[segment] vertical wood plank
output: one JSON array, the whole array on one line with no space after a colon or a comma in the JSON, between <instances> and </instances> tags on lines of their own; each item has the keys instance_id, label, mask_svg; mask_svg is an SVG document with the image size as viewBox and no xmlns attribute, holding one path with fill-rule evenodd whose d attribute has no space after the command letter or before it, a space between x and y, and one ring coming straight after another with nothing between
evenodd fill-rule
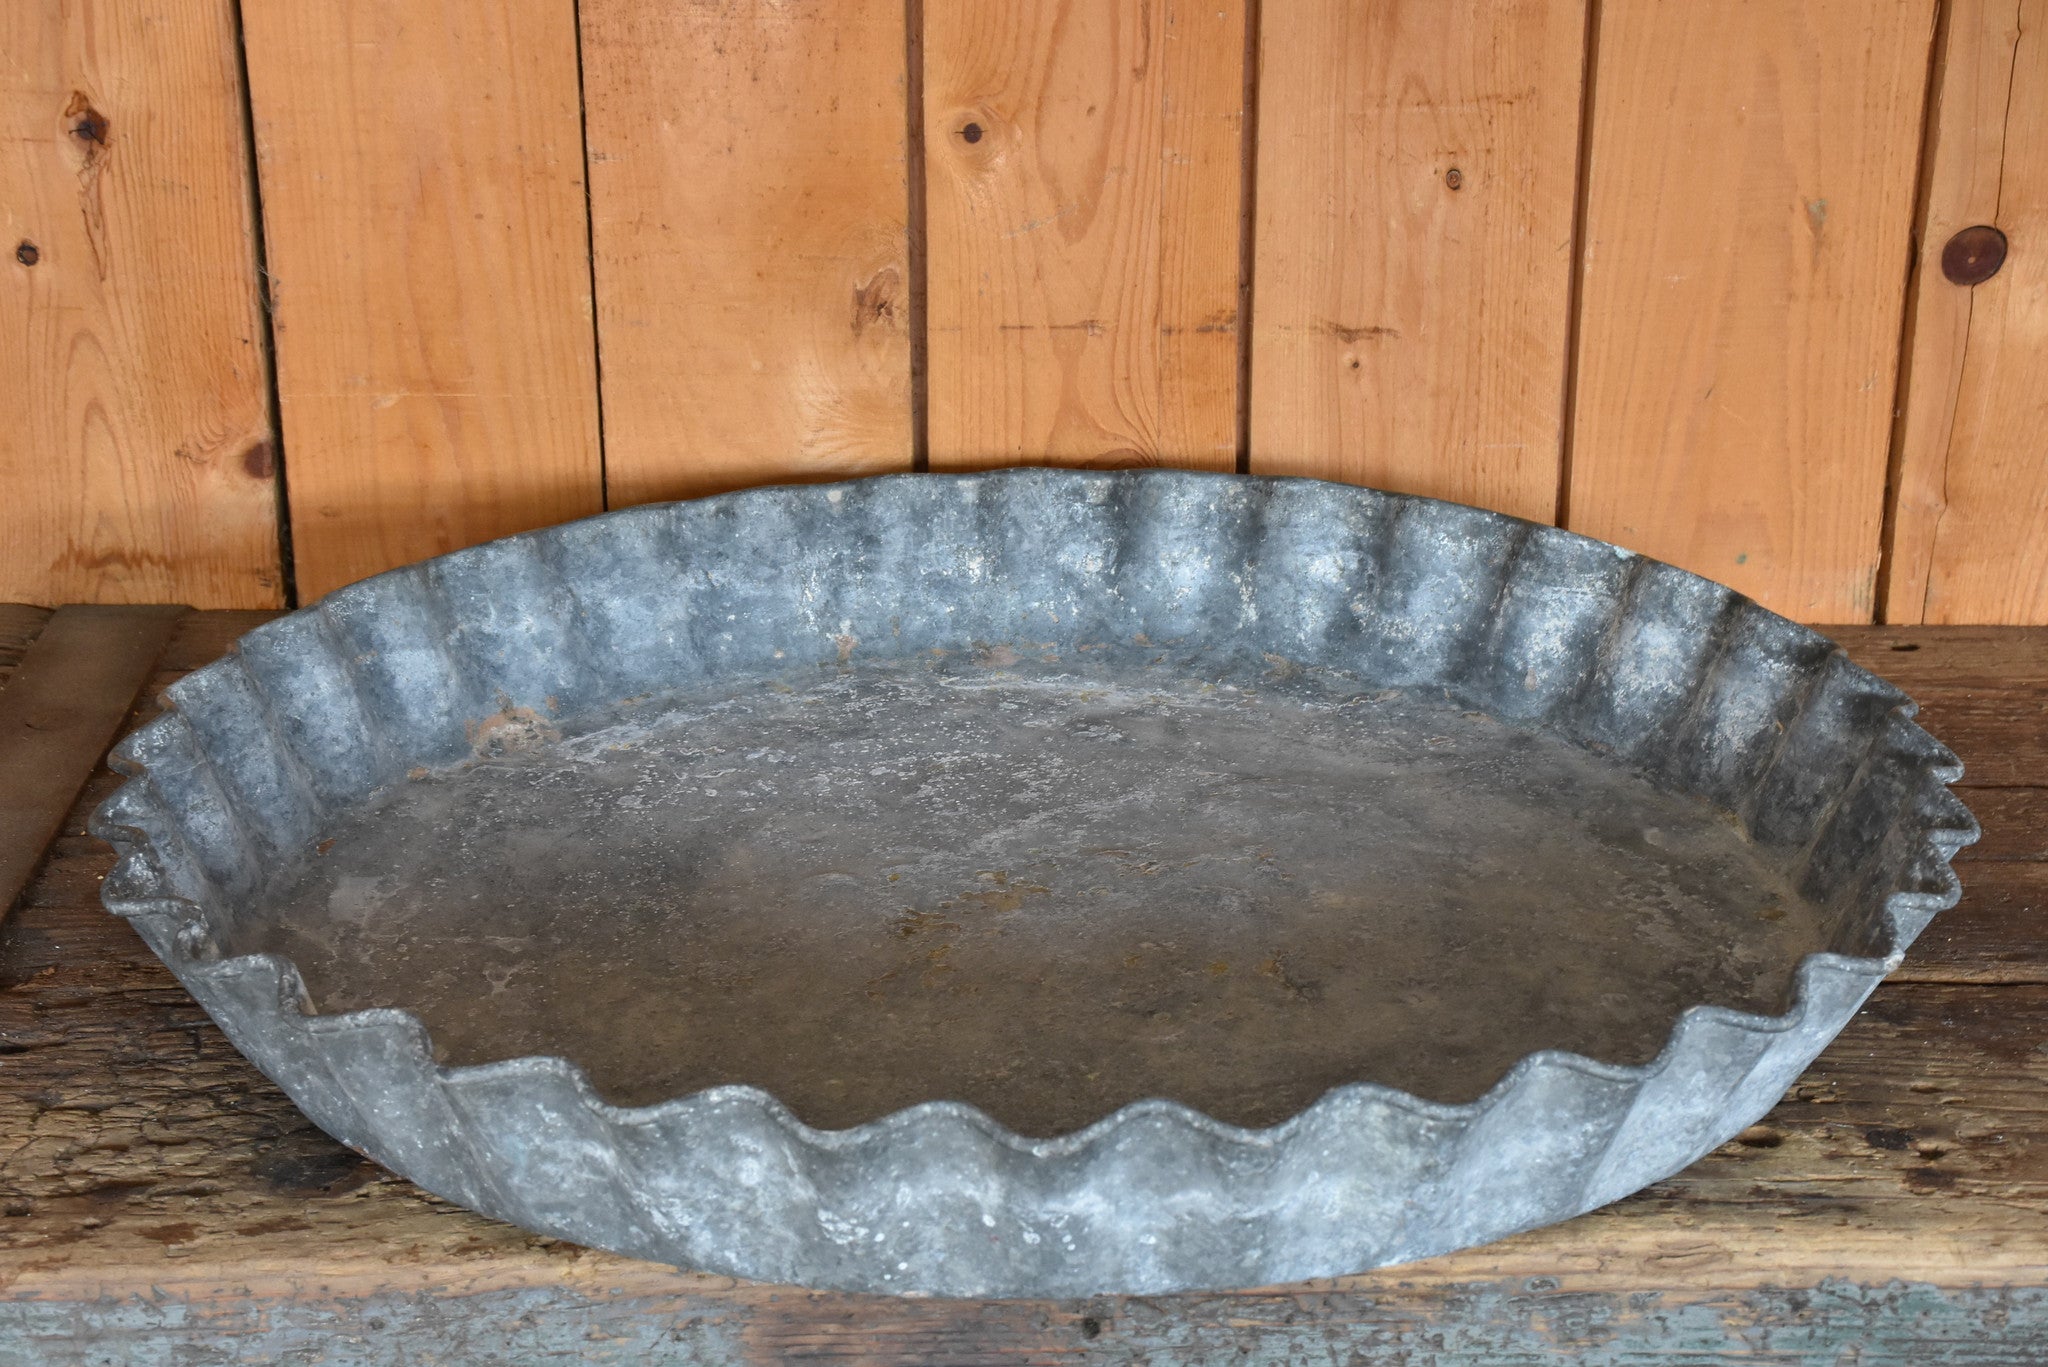
<instances>
[{"instance_id":1,"label":"vertical wood plank","mask_svg":"<svg viewBox=\"0 0 2048 1367\"><path fill-rule=\"evenodd\" d=\"M2048 462L2042 458L2048 423L2048 202L2048 0L1951 0L1937 72L1938 93L1930 121L1926 181L1898 440L1893 527L1885 615L1890 623L2048 623ZM2008 236L2008 257L1997 275L1975 287L1953 283L1941 271L1941 253L1959 228L1993 224Z\"/></svg>"},{"instance_id":2,"label":"vertical wood plank","mask_svg":"<svg viewBox=\"0 0 2048 1367\"><path fill-rule=\"evenodd\" d=\"M1251 469L1256 473L1311 475L1469 502L1544 521L1553 519L1558 485L1586 18L1584 0L1401 0L1364 6L1344 0L1287 0L1262 7L1251 398Z\"/></svg>"},{"instance_id":3,"label":"vertical wood plank","mask_svg":"<svg viewBox=\"0 0 2048 1367\"><path fill-rule=\"evenodd\" d=\"M307 599L372 572L496 536L597 511L602 500L573 0L309 0L246 7L246 36L274 310L280 399L300 596Z\"/></svg>"},{"instance_id":4,"label":"vertical wood plank","mask_svg":"<svg viewBox=\"0 0 2048 1367\"><path fill-rule=\"evenodd\" d=\"M1820 622L1870 621L1934 0L1642 0L1599 7L1568 498L1568 524L1731 584L1791 617Z\"/></svg>"},{"instance_id":5,"label":"vertical wood plank","mask_svg":"<svg viewBox=\"0 0 2048 1367\"><path fill-rule=\"evenodd\" d=\"M1241 0L990 0L926 6L925 54L930 463L934 469L968 469L1030 461L1085 465L1161 464L1226 469L1235 464L1244 12Z\"/></svg>"},{"instance_id":6,"label":"vertical wood plank","mask_svg":"<svg viewBox=\"0 0 2048 1367\"><path fill-rule=\"evenodd\" d=\"M0 9L0 108L6 147L0 154L0 542L0 598L113 602L185 601L207 607L281 604L274 464L232 0L165 0L145 7L113 0L23 0Z\"/></svg>"},{"instance_id":7,"label":"vertical wood plank","mask_svg":"<svg viewBox=\"0 0 2048 1367\"><path fill-rule=\"evenodd\" d=\"M695 495L776 480L839 477L910 468L911 437L904 0L809 0L669 5L636 0L583 0L581 10L608 489L612 505Z\"/></svg>"}]
</instances>

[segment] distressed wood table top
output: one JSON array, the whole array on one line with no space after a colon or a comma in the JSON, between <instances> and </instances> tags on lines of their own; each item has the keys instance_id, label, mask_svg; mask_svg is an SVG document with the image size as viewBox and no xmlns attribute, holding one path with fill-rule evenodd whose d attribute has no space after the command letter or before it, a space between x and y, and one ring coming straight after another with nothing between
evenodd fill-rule
<instances>
[{"instance_id":1,"label":"distressed wood table top","mask_svg":"<svg viewBox=\"0 0 2048 1367\"><path fill-rule=\"evenodd\" d=\"M372 1363L793 1361L1474 1363L1478 1362L2048 1364L2048 701L2048 629L1846 628L1834 632L1851 653L1919 698L1926 724L1966 760L1965 796L1986 834L1960 861L1965 901L1935 922L1894 977L1765 1122L1679 1176L1580 1219L1463 1253L1340 1280L1238 1293L1037 1302L890 1300L737 1282L633 1261L525 1233L439 1201L325 1137L239 1055L127 927L97 904L111 852L83 832L86 815L119 781L102 766L85 785L0 934L0 1367L34 1363ZM152 714L157 689L212 658L267 614L206 612L180 618L123 730ZM33 650L48 613L0 605L0 688Z\"/></svg>"}]
</instances>

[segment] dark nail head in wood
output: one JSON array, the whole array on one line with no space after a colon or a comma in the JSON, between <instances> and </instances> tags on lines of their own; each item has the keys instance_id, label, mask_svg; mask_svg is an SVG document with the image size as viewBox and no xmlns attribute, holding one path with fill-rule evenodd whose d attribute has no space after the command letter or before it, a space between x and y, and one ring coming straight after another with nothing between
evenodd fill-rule
<instances>
[{"instance_id":1,"label":"dark nail head in wood","mask_svg":"<svg viewBox=\"0 0 2048 1367\"><path fill-rule=\"evenodd\" d=\"M1958 285L1973 286L1990 279L2000 270L2007 255L2007 239L2000 229L1988 225L1974 225L1960 230L1951 237L1943 249L1941 259L1942 272L1949 281Z\"/></svg>"},{"instance_id":2,"label":"dark nail head in wood","mask_svg":"<svg viewBox=\"0 0 2048 1367\"><path fill-rule=\"evenodd\" d=\"M961 129L961 135L966 142L970 144L978 143L981 139L984 131L977 122L969 122Z\"/></svg>"},{"instance_id":3,"label":"dark nail head in wood","mask_svg":"<svg viewBox=\"0 0 2048 1367\"><path fill-rule=\"evenodd\" d=\"M275 468L272 444L267 440L259 440L246 449L242 459L243 468L250 477L257 479L268 479L274 474Z\"/></svg>"},{"instance_id":4,"label":"dark nail head in wood","mask_svg":"<svg viewBox=\"0 0 2048 1367\"><path fill-rule=\"evenodd\" d=\"M1448 170L1445 175L1445 183L1450 190L1456 191L1462 188L1463 180L1462 172L1459 168L1453 167Z\"/></svg>"},{"instance_id":5,"label":"dark nail head in wood","mask_svg":"<svg viewBox=\"0 0 2048 1367\"><path fill-rule=\"evenodd\" d=\"M23 239L18 245L14 254L17 261L24 266L33 266L37 264L40 258L39 248L32 242Z\"/></svg>"}]
</instances>

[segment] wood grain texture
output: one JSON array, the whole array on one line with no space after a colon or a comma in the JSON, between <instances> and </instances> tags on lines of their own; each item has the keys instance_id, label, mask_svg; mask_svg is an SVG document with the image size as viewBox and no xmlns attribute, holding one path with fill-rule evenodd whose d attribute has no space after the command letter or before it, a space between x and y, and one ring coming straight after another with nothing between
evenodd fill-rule
<instances>
[{"instance_id":1,"label":"wood grain texture","mask_svg":"<svg viewBox=\"0 0 2048 1367\"><path fill-rule=\"evenodd\" d=\"M2014 80L2020 0L1946 0L1939 25L1924 136L1921 194L1895 425L1883 615L1888 623L1913 624L1925 621L1934 542L1946 504L1945 481L1976 292L1944 279L1939 261L1947 240L1960 228L1996 219L2005 150L2007 104Z\"/></svg>"},{"instance_id":2,"label":"wood grain texture","mask_svg":"<svg viewBox=\"0 0 2048 1367\"><path fill-rule=\"evenodd\" d=\"M0 307L0 598L134 603L179 600L217 608L283 602L272 439L232 0L168 0L145 6L106 0L6 4L0 18Z\"/></svg>"},{"instance_id":3,"label":"wood grain texture","mask_svg":"<svg viewBox=\"0 0 2048 1367\"><path fill-rule=\"evenodd\" d=\"M809 1292L670 1270L523 1233L443 1203L324 1137L236 1053L128 928L95 905L111 856L98 842L67 834L0 942L0 1334L0 1367L114 1360L150 1364L281 1360L353 1364L578 1361L1113 1363L1397 1361L1424 1364L1572 1361L1607 1367L1738 1361L1806 1366L1855 1360L1867 1367L2041 1367L2048 1328L2048 986L2040 985L2042 864L2006 861L1995 876L1965 852L1966 902L1936 921L1919 982L1891 981L1764 1122L1676 1177L1580 1219L1469 1251L1355 1277L1283 1288L1163 1297L991 1302L907 1300ZM2015 689L2048 634L1876 630L1855 634L1851 651L1896 657L1921 681ZM260 615L195 614L182 622L152 683L159 688L216 653ZM119 783L102 769L83 792L66 832ZM1960 975L2003 962L2007 979ZM2047 761L2027 776L2048 785Z\"/></svg>"},{"instance_id":4,"label":"wood grain texture","mask_svg":"<svg viewBox=\"0 0 2048 1367\"><path fill-rule=\"evenodd\" d=\"M1909 353L1899 426L1886 619L1895 622L2048 623L2048 469L2040 450L2048 419L2048 154L2048 3L2037 0L1951 0L1928 135L1926 181L1910 314ZM2000 273L1975 287L1951 283L1940 270L1941 253L1956 230L1977 224L1996 225L2007 234L2010 252Z\"/></svg>"},{"instance_id":5,"label":"wood grain texture","mask_svg":"<svg viewBox=\"0 0 2048 1367\"><path fill-rule=\"evenodd\" d=\"M1937 918L1914 945L1904 966L1893 975L1896 982L2048 985L2048 865L2035 860L1963 858L1956 868L1968 892L1964 902ZM2041 840L2048 828L2038 824L1999 832L1993 825L1999 812L1983 799L2029 789L1965 790L1960 794L1996 838Z\"/></svg>"},{"instance_id":6,"label":"wood grain texture","mask_svg":"<svg viewBox=\"0 0 2048 1367\"><path fill-rule=\"evenodd\" d=\"M1922 108L1935 0L1644 0L1600 6L1597 26L1568 497L1568 524L1730 584L1794 619L1823 622L1871 621Z\"/></svg>"},{"instance_id":7,"label":"wood grain texture","mask_svg":"<svg viewBox=\"0 0 2048 1367\"><path fill-rule=\"evenodd\" d=\"M1972 786L1963 795L1982 827L1984 837L1970 851L1971 862L2048 862L2048 788L2030 787L1980 788ZM2048 945L2048 922L2036 922L2033 933L2042 944ZM2048 915L2048 904L2036 914Z\"/></svg>"},{"instance_id":8,"label":"wood grain texture","mask_svg":"<svg viewBox=\"0 0 2048 1367\"><path fill-rule=\"evenodd\" d=\"M10 776L0 791L0 921L4 921L88 779L95 772L149 677L185 608L160 606L74 605L59 609L41 630L0 697L0 772Z\"/></svg>"},{"instance_id":9,"label":"wood grain texture","mask_svg":"<svg viewBox=\"0 0 2048 1367\"><path fill-rule=\"evenodd\" d=\"M1288 0L1261 8L1251 408L1252 472L1317 476L1468 502L1546 522L1553 520L1558 490L1586 12L1581 0L1407 0L1363 6L1342 0Z\"/></svg>"},{"instance_id":10,"label":"wood grain texture","mask_svg":"<svg viewBox=\"0 0 2048 1367\"><path fill-rule=\"evenodd\" d=\"M925 6L924 56L929 349L929 434L933 470L1044 462L1088 466L1170 465L1230 470L1236 459L1237 344L1245 18L1242 0L991 0Z\"/></svg>"},{"instance_id":11,"label":"wood grain texture","mask_svg":"<svg viewBox=\"0 0 2048 1367\"><path fill-rule=\"evenodd\" d=\"M1920 627L1845 625L1826 628L1826 635L1843 648L1852 660L1918 697L1928 689L1990 692L2032 686L2048 687L2048 631L1977 626Z\"/></svg>"},{"instance_id":12,"label":"wood grain texture","mask_svg":"<svg viewBox=\"0 0 2048 1367\"><path fill-rule=\"evenodd\" d=\"M24 604L0 602L0 692L4 690L18 668L28 648L38 636L52 614L51 610Z\"/></svg>"},{"instance_id":13,"label":"wood grain texture","mask_svg":"<svg viewBox=\"0 0 2048 1367\"><path fill-rule=\"evenodd\" d=\"M1965 765L1964 785L1970 789L2023 788L2048 784L2048 631L2030 629L1847 627L1830 631L1854 661L1905 690L1919 707L1918 721L1955 752Z\"/></svg>"},{"instance_id":14,"label":"wood grain texture","mask_svg":"<svg viewBox=\"0 0 2048 1367\"><path fill-rule=\"evenodd\" d=\"M598 325L602 360L607 484L612 506L711 493L759 483L852 476L910 468L912 447L905 14L903 0L737 0L675 5L629 0L582 0L582 24Z\"/></svg>"},{"instance_id":15,"label":"wood grain texture","mask_svg":"<svg viewBox=\"0 0 2048 1367\"><path fill-rule=\"evenodd\" d=\"M573 0L430 0L312 0L246 7L247 51L264 210L298 587L302 601L368 574L497 536L598 511L602 505Z\"/></svg>"}]
</instances>

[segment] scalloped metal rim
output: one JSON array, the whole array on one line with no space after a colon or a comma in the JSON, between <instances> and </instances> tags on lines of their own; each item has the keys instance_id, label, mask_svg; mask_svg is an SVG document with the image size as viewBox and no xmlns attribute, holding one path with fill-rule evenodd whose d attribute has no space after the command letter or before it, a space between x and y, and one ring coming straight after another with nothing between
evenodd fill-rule
<instances>
[{"instance_id":1,"label":"scalloped metal rim","mask_svg":"<svg viewBox=\"0 0 2048 1367\"><path fill-rule=\"evenodd\" d=\"M1961 895L1948 860L1978 834L1975 822L1945 789L1962 771L1956 759L1911 722L1914 706L1895 692L1867 738L1873 751L1884 736L1918 768L1906 776L1893 836L1905 840L1890 883L1878 892L1878 954L1816 953L1800 961L1791 1008L1775 1017L1698 1004L1681 1013L1657 1059L1631 1068L1554 1050L1524 1056L1485 1096L1464 1105L1442 1105L1368 1082L1339 1087L1284 1122L1256 1131L1226 1124L1170 1099L1136 1102L1073 1134L1035 1140L1019 1136L969 1104L939 1101L913 1106L846 1131L820 1131L805 1125L767 1093L748 1087L716 1088L644 1107L620 1108L602 1101L577 1065L556 1056L531 1056L458 1069L432 1064L425 1026L411 1013L391 1007L331 1016L310 1012L296 966L272 955L213 956L204 900L172 892L181 877L191 890L196 857L165 829L177 804L149 790L152 751L176 725L191 687L172 689L164 716L118 746L113 763L132 779L97 812L92 828L122 853L102 892L109 910L132 919L169 966L241 1047L327 1129L450 1198L562 1237L742 1275L862 1290L984 1295L1028 1295L1154 1292L1330 1275L1464 1246L1592 1208L1675 1170L1753 1121L1790 1080L1844 1024L1873 985L1892 969L1929 918ZM1699 1039L1722 1032L1797 1040L1766 1077L1754 1060L1738 1082L1759 1084L1706 1127L1679 1125L1680 1143L1617 1165L1612 1156L1623 1115L1580 1189L1534 1207L1509 1202L1497 1218L1453 1228L1417 1228L1415 1219L1377 1241L1341 1238L1304 1246L1268 1231L1251 1240L1259 1257L1203 1254L1218 1238L1208 1224L1185 1240L1196 1256L1159 1252L1160 1229L1129 1217L1096 1221L1086 1232L1099 1248L1052 1257L1018 1254L1018 1238L1037 1250L1061 1219L1041 1211L982 1205L981 1222L994 1230L1000 1213L1005 1256L979 1268L950 1235L917 1244L916 1257L863 1256L844 1239L806 1259L807 1230L754 1257L726 1226L715 1240L686 1231L650 1241L644 1230L619 1234L520 1206L495 1179L454 1180L444 1171L424 1171L382 1136L349 1124L345 1106L287 1065L321 1039L403 1037L416 1065L449 1097L506 1083L565 1089L616 1147L625 1131L655 1131L736 1107L759 1116L818 1161L868 1154L875 1163L914 1167L937 1134L964 1127L1039 1169L1061 1168L1120 1147L1127 1131L1146 1131L1136 1142L1170 1156L1175 1146L1158 1138L1160 1124L1241 1153L1273 1155L1334 1125L1384 1124L1396 1112L1464 1136L1562 1073L1629 1089L1631 1114L1652 1082L1683 1063ZM1113 475L1028 470L959 477L892 476L840 486L798 486L750 491L663 510L777 500L817 512L861 491L871 514L891 512L891 492L970 482L1002 499L1005 489L1058 499L1113 486L1128 501L1140 487L1167 488L1166 498L1233 486L1262 511L1286 488L1386 511L1417 508L1520 545L1533 536L1597 547L1600 543L1476 510L1308 481L1155 472ZM489 552L540 557L558 527L426 563L426 567ZM659 512L641 508L566 525L585 530ZM940 1165L938 1209L958 1195L960 1173ZM1770 615L1712 585L1728 610ZM466 1133L461 1143L481 1155L499 1139ZM1816 677L1842 661L1836 649L1806 670ZM1513 572L1505 570L1492 613L1502 612ZM1220 1225L1243 1232L1244 1210L1232 1208ZM418 565L365 584L422 574ZM200 747L198 764L211 770L220 762ZM1267 1201L1284 1221L1290 1197ZM262 724L278 735L284 723L272 714ZM1655 565L1604 547L1622 561ZM319 617L325 603L294 615ZM897 504L930 495L905 491ZM1707 582L1657 567L1698 586Z\"/></svg>"}]
</instances>

